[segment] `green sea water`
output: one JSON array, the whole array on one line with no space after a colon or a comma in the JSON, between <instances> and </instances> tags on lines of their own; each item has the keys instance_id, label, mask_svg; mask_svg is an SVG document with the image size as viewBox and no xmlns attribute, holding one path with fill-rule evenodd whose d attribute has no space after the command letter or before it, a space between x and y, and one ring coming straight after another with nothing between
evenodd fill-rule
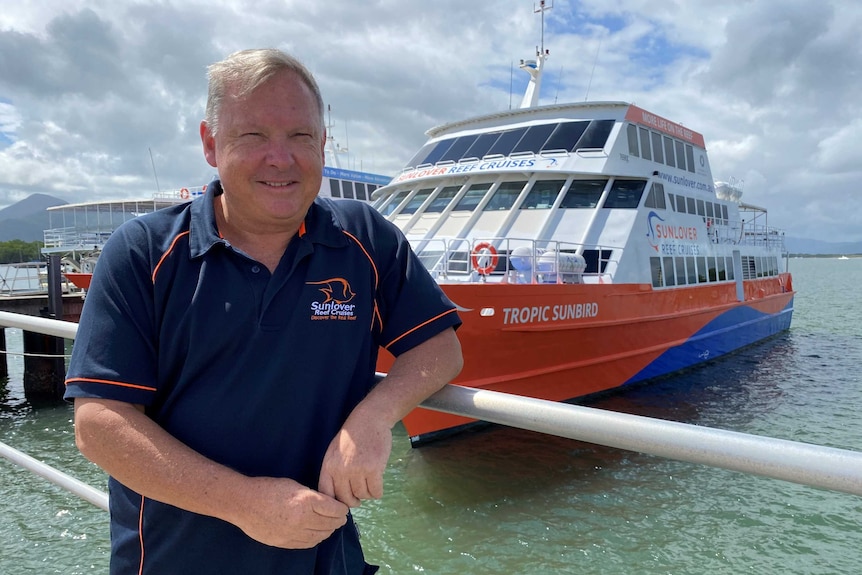
<instances>
[{"instance_id":1,"label":"green sea water","mask_svg":"<svg viewBox=\"0 0 862 575\"><path fill-rule=\"evenodd\" d=\"M381 573L404 574L566 573L589 574L862 574L862 497L495 426L416 449L410 448L403 428L397 428L382 501L367 502L355 513L369 560L382 566ZM859 367L862 362L862 259L791 259L797 296L791 331L702 368L600 400L594 406L708 426L862 451L862 378ZM109 547L107 513L0 459L0 575L107 573ZM13 356L9 381L0 381L0 440L103 490L106 476L74 450L71 408L34 409L24 400L21 380L22 360ZM8 329L7 340L10 351L20 350L20 332Z\"/></svg>"}]
</instances>

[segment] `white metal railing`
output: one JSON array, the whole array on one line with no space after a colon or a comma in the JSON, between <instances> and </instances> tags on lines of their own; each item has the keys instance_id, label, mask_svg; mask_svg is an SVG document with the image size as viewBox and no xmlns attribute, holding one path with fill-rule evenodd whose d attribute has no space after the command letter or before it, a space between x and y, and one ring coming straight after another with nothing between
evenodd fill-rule
<instances>
[{"instance_id":1,"label":"white metal railing","mask_svg":"<svg viewBox=\"0 0 862 575\"><path fill-rule=\"evenodd\" d=\"M493 270L483 276L495 275L517 283L580 283L584 277L592 277L596 282L609 276L607 268L621 249L609 246L580 244L550 240L539 240L527 238L491 237L487 238L437 238L415 241L414 249L425 267L437 278L448 278L452 276L461 276L475 280L479 275L474 264L484 267L494 262ZM596 256L596 270L587 272L583 267L573 263L573 256L580 259L585 252L594 252Z\"/></svg>"},{"instance_id":2,"label":"white metal railing","mask_svg":"<svg viewBox=\"0 0 862 575\"><path fill-rule=\"evenodd\" d=\"M708 465L862 496L862 452L853 451L704 427L484 390L450 384L423 402L421 407L475 419L668 458L686 462ZM0 326L14 327L74 340L78 325L74 323L0 312Z\"/></svg>"}]
</instances>

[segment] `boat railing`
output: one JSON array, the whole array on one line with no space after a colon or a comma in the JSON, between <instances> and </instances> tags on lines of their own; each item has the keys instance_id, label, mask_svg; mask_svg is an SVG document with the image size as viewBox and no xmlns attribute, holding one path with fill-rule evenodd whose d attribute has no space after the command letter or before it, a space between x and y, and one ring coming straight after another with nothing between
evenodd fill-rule
<instances>
[{"instance_id":1,"label":"boat railing","mask_svg":"<svg viewBox=\"0 0 862 575\"><path fill-rule=\"evenodd\" d=\"M439 280L487 281L492 278L496 281L508 283L601 283L610 279L610 265L619 249L609 246L582 244L549 240L538 240L527 238L490 237L486 238L436 238L421 241L416 249L417 256L426 268Z\"/></svg>"},{"instance_id":2,"label":"boat railing","mask_svg":"<svg viewBox=\"0 0 862 575\"><path fill-rule=\"evenodd\" d=\"M45 262L30 262L26 263L13 263L0 265L0 294L5 295L18 295L30 293L37 293L43 291L41 283L42 282L41 273L45 267Z\"/></svg>"},{"instance_id":3,"label":"boat railing","mask_svg":"<svg viewBox=\"0 0 862 575\"><path fill-rule=\"evenodd\" d=\"M862 496L862 452L748 434L618 412L448 384L419 405L423 408L581 441L649 454L685 462L712 466ZM81 484L63 473L0 443L0 456L36 473L102 508L107 508L107 496L95 489ZM32 332L70 339L76 336L78 324L5 312L0 312L0 327L15 327ZM387 374L377 373L378 381Z\"/></svg>"},{"instance_id":4,"label":"boat railing","mask_svg":"<svg viewBox=\"0 0 862 575\"><path fill-rule=\"evenodd\" d=\"M89 230L76 227L65 227L48 229L43 231L44 242L43 253L59 252L66 251L99 251L111 234L111 231Z\"/></svg>"}]
</instances>

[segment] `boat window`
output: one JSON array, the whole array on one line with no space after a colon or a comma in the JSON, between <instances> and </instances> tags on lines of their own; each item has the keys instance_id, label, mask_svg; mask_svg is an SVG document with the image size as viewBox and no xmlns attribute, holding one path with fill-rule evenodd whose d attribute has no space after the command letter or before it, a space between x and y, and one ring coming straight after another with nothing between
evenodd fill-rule
<instances>
[{"instance_id":1,"label":"boat window","mask_svg":"<svg viewBox=\"0 0 862 575\"><path fill-rule=\"evenodd\" d=\"M697 271L695 265L695 257L686 257L687 278L687 282L690 286L697 283Z\"/></svg>"},{"instance_id":2,"label":"boat window","mask_svg":"<svg viewBox=\"0 0 862 575\"><path fill-rule=\"evenodd\" d=\"M722 218L726 221L729 219L727 205L722 205Z\"/></svg>"},{"instance_id":3,"label":"boat window","mask_svg":"<svg viewBox=\"0 0 862 575\"><path fill-rule=\"evenodd\" d=\"M668 166L675 167L674 152L674 140L667 136L663 136L664 148L665 162Z\"/></svg>"},{"instance_id":4,"label":"boat window","mask_svg":"<svg viewBox=\"0 0 862 575\"><path fill-rule=\"evenodd\" d=\"M649 131L643 127L639 128L640 136L640 140L642 157L647 160L652 160Z\"/></svg>"},{"instance_id":5,"label":"boat window","mask_svg":"<svg viewBox=\"0 0 862 575\"><path fill-rule=\"evenodd\" d=\"M512 150L511 154L523 152L538 152L554 130L557 124L541 124L529 127L524 135Z\"/></svg>"},{"instance_id":6,"label":"boat window","mask_svg":"<svg viewBox=\"0 0 862 575\"><path fill-rule=\"evenodd\" d=\"M453 211L474 211L475 209L491 186L491 183L484 183L482 184L476 184L472 185L454 208Z\"/></svg>"},{"instance_id":7,"label":"boat window","mask_svg":"<svg viewBox=\"0 0 862 575\"><path fill-rule=\"evenodd\" d=\"M671 209L675 211L676 211L675 201L675 197L677 197L673 194L668 194L667 197L669 201Z\"/></svg>"},{"instance_id":8,"label":"boat window","mask_svg":"<svg viewBox=\"0 0 862 575\"><path fill-rule=\"evenodd\" d=\"M418 191L402 210L399 214L412 214L416 212L427 199L433 191L432 187L427 189L423 189Z\"/></svg>"},{"instance_id":9,"label":"boat window","mask_svg":"<svg viewBox=\"0 0 862 575\"><path fill-rule=\"evenodd\" d=\"M485 206L484 211L501 211L510 209L527 182L525 181L519 181L517 182L505 182L501 184Z\"/></svg>"},{"instance_id":10,"label":"boat window","mask_svg":"<svg viewBox=\"0 0 862 575\"><path fill-rule=\"evenodd\" d=\"M698 283L704 283L707 281L708 273L707 266L706 262L707 258L701 256L697 258L698 274Z\"/></svg>"},{"instance_id":11,"label":"boat window","mask_svg":"<svg viewBox=\"0 0 862 575\"><path fill-rule=\"evenodd\" d=\"M389 215L395 211L395 210L406 196L409 194L410 190L405 190L393 195L389 197L389 201L381 206L378 210L384 215Z\"/></svg>"},{"instance_id":12,"label":"boat window","mask_svg":"<svg viewBox=\"0 0 862 575\"><path fill-rule=\"evenodd\" d=\"M593 120L577 143L571 151L582 149L603 149L614 125L614 120Z\"/></svg>"},{"instance_id":13,"label":"boat window","mask_svg":"<svg viewBox=\"0 0 862 575\"><path fill-rule=\"evenodd\" d=\"M662 287L662 279L661 258L657 257L650 257L650 263L652 283L652 287Z\"/></svg>"},{"instance_id":14,"label":"boat window","mask_svg":"<svg viewBox=\"0 0 862 575\"><path fill-rule=\"evenodd\" d=\"M523 203L521 204L520 209L550 209L557 197L566 180L545 180L536 182Z\"/></svg>"},{"instance_id":15,"label":"boat window","mask_svg":"<svg viewBox=\"0 0 862 575\"><path fill-rule=\"evenodd\" d=\"M375 184L366 184L367 188L367 192L368 198L370 201L372 199L372 195L373 193L379 186Z\"/></svg>"},{"instance_id":16,"label":"boat window","mask_svg":"<svg viewBox=\"0 0 862 575\"><path fill-rule=\"evenodd\" d=\"M714 219L715 215L714 214L714 210L713 203L711 202L706 202L706 215L708 219Z\"/></svg>"},{"instance_id":17,"label":"boat window","mask_svg":"<svg viewBox=\"0 0 862 575\"><path fill-rule=\"evenodd\" d=\"M677 285L686 285L687 281L686 278L687 278L685 262L685 258L679 257L675 258L676 268L676 275Z\"/></svg>"},{"instance_id":18,"label":"boat window","mask_svg":"<svg viewBox=\"0 0 862 575\"><path fill-rule=\"evenodd\" d=\"M613 254L613 250L584 249L583 255L586 265L584 273L589 274L605 273L609 261Z\"/></svg>"},{"instance_id":19,"label":"boat window","mask_svg":"<svg viewBox=\"0 0 862 575\"><path fill-rule=\"evenodd\" d=\"M479 136L474 134L456 138L454 142L446 152L437 162L452 161L457 161L463 158L465 153L472 145Z\"/></svg>"},{"instance_id":20,"label":"boat window","mask_svg":"<svg viewBox=\"0 0 862 575\"><path fill-rule=\"evenodd\" d=\"M710 282L715 282L717 279L717 268L716 257L708 257L707 261L709 268L709 278L708 278Z\"/></svg>"},{"instance_id":21,"label":"boat window","mask_svg":"<svg viewBox=\"0 0 862 575\"><path fill-rule=\"evenodd\" d=\"M646 183L644 180L624 180L616 179L604 203L604 208L637 208L640 202Z\"/></svg>"},{"instance_id":22,"label":"boat window","mask_svg":"<svg viewBox=\"0 0 862 575\"><path fill-rule=\"evenodd\" d=\"M683 142L675 140L676 158L676 166L681 169L686 169L685 152L685 148Z\"/></svg>"},{"instance_id":23,"label":"boat window","mask_svg":"<svg viewBox=\"0 0 862 575\"><path fill-rule=\"evenodd\" d=\"M498 155L508 156L512 150L528 129L525 127L504 131L489 151L488 155Z\"/></svg>"},{"instance_id":24,"label":"boat window","mask_svg":"<svg viewBox=\"0 0 862 575\"><path fill-rule=\"evenodd\" d=\"M687 208L686 212L690 214L696 214L695 199L691 197L687 197L686 200L687 204Z\"/></svg>"},{"instance_id":25,"label":"boat window","mask_svg":"<svg viewBox=\"0 0 862 575\"><path fill-rule=\"evenodd\" d=\"M562 122L557 124L556 128L541 148L542 151L561 150L569 151L573 149L589 125L590 121L575 121L573 122Z\"/></svg>"},{"instance_id":26,"label":"boat window","mask_svg":"<svg viewBox=\"0 0 862 575\"><path fill-rule=\"evenodd\" d=\"M367 200L368 198L366 194L365 188L365 184L360 182L354 182L355 191L355 195L357 199L362 200Z\"/></svg>"},{"instance_id":27,"label":"boat window","mask_svg":"<svg viewBox=\"0 0 862 575\"><path fill-rule=\"evenodd\" d=\"M437 163L454 143L455 139L449 139L440 141L420 163L423 164L433 164Z\"/></svg>"},{"instance_id":28,"label":"boat window","mask_svg":"<svg viewBox=\"0 0 862 575\"><path fill-rule=\"evenodd\" d=\"M692 173L696 172L695 171L695 165L693 151L693 146L686 144L685 149L687 164L687 170Z\"/></svg>"},{"instance_id":29,"label":"boat window","mask_svg":"<svg viewBox=\"0 0 862 575\"><path fill-rule=\"evenodd\" d=\"M633 156L639 157L639 151L637 130L637 126L633 124L627 124L627 135L629 154Z\"/></svg>"},{"instance_id":30,"label":"boat window","mask_svg":"<svg viewBox=\"0 0 862 575\"><path fill-rule=\"evenodd\" d=\"M342 187L342 197L352 199L356 196L354 196L353 182L343 180L341 181Z\"/></svg>"},{"instance_id":31,"label":"boat window","mask_svg":"<svg viewBox=\"0 0 862 575\"><path fill-rule=\"evenodd\" d=\"M656 132L651 132L652 146L653 156L654 161L660 163L664 163L662 140L662 135Z\"/></svg>"},{"instance_id":32,"label":"boat window","mask_svg":"<svg viewBox=\"0 0 862 575\"><path fill-rule=\"evenodd\" d=\"M603 179L601 180L577 180L573 181L561 203L560 207L564 209L573 208L595 208L608 181Z\"/></svg>"},{"instance_id":33,"label":"boat window","mask_svg":"<svg viewBox=\"0 0 862 575\"><path fill-rule=\"evenodd\" d=\"M341 196L339 181L331 177L329 180L331 196L334 198L340 198Z\"/></svg>"},{"instance_id":34,"label":"boat window","mask_svg":"<svg viewBox=\"0 0 862 575\"><path fill-rule=\"evenodd\" d=\"M704 200L701 199L697 199L697 215L704 217L705 215L705 207Z\"/></svg>"},{"instance_id":35,"label":"boat window","mask_svg":"<svg viewBox=\"0 0 862 575\"><path fill-rule=\"evenodd\" d=\"M415 154L407 163L405 167L414 167L422 163L428 155L440 142L436 142L434 143L425 145L418 151Z\"/></svg>"},{"instance_id":36,"label":"boat window","mask_svg":"<svg viewBox=\"0 0 862 575\"><path fill-rule=\"evenodd\" d=\"M727 277L725 265L725 257L717 257L717 277L718 281L726 281Z\"/></svg>"},{"instance_id":37,"label":"boat window","mask_svg":"<svg viewBox=\"0 0 862 575\"><path fill-rule=\"evenodd\" d=\"M663 185L659 183L653 183L649 193L645 202L645 207L660 209L666 209L666 205Z\"/></svg>"},{"instance_id":38,"label":"boat window","mask_svg":"<svg viewBox=\"0 0 862 575\"><path fill-rule=\"evenodd\" d=\"M426 209L424 213L440 213L446 208L457 193L461 186L451 186L445 188L434 198Z\"/></svg>"},{"instance_id":39,"label":"boat window","mask_svg":"<svg viewBox=\"0 0 862 575\"><path fill-rule=\"evenodd\" d=\"M676 282L675 281L675 275L674 271L675 265L673 257L664 257L663 259L664 281L665 279L664 285L669 286L674 286Z\"/></svg>"},{"instance_id":40,"label":"boat window","mask_svg":"<svg viewBox=\"0 0 862 575\"><path fill-rule=\"evenodd\" d=\"M480 159L486 155L493 145L499 138L502 132L495 132L482 134L478 137L464 155L465 158L475 158Z\"/></svg>"}]
</instances>

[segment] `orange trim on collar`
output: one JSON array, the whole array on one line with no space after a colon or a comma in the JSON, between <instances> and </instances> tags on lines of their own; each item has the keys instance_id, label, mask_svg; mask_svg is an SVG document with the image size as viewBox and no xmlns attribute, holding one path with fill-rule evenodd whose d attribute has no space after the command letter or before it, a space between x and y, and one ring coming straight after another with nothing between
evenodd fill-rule
<instances>
[{"instance_id":1,"label":"orange trim on collar","mask_svg":"<svg viewBox=\"0 0 862 575\"><path fill-rule=\"evenodd\" d=\"M300 226L298 231L298 235L299 237L303 237L306 233L307 232L305 222L303 219Z\"/></svg>"}]
</instances>

